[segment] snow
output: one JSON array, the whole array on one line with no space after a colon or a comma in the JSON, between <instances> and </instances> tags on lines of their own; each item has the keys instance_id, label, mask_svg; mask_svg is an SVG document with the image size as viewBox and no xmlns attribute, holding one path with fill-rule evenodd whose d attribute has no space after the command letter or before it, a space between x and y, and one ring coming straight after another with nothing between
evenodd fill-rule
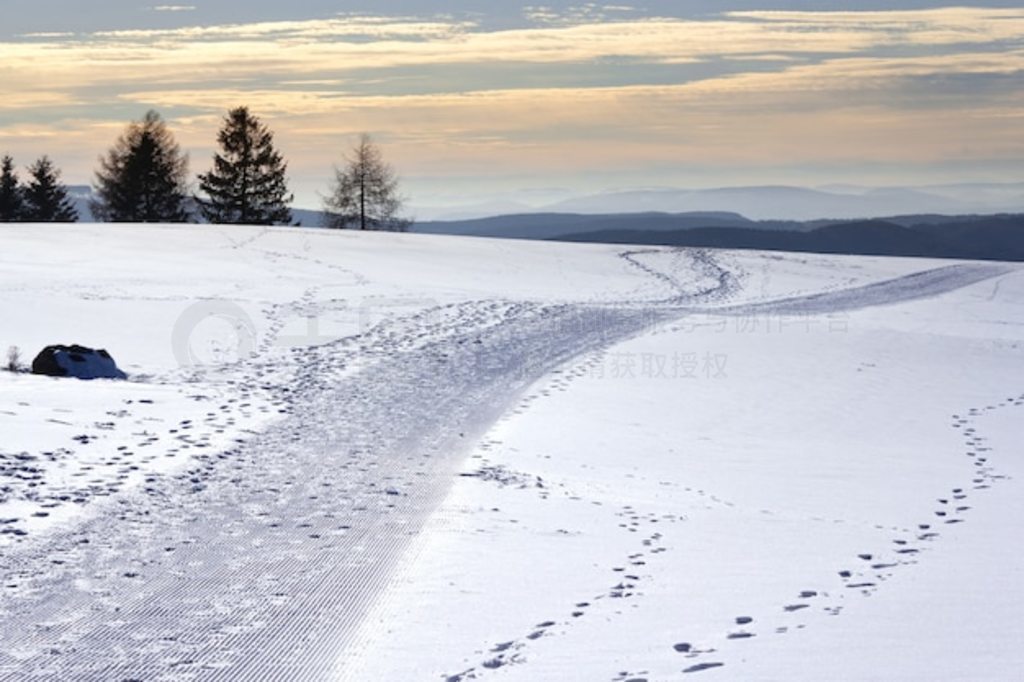
<instances>
[{"instance_id":1,"label":"snow","mask_svg":"<svg viewBox=\"0 0 1024 682\"><path fill-rule=\"evenodd\" d=\"M128 382L79 382L0 372L0 659L0 679L446 679L671 680L699 673L701 679L1012 679L1021 666L1022 559L1014 549L1014 530L1024 517L1019 487L1024 336L1024 273L1008 265L903 259L653 249L291 229L80 225L10 227L0 232L0 344L20 346L25 356L64 339L108 349L130 376Z\"/></svg>"},{"instance_id":2,"label":"snow","mask_svg":"<svg viewBox=\"0 0 1024 682\"><path fill-rule=\"evenodd\" d=\"M1019 457L1024 408L1020 373L1009 371L1021 362L1024 278L1017 272L936 298L787 321L745 306L737 316L700 316L662 332L632 340L534 385L516 411L490 432L463 472L502 471L503 477L465 476L458 480L368 628L360 665L345 679L678 679L691 665L724 663L701 674L708 679L776 680L781 679L1012 679L1023 665L1018 618L1024 562L1010 542L1024 514L1011 489L1024 464ZM670 368L681 353L698 359L692 378L682 378Z\"/></svg>"}]
</instances>

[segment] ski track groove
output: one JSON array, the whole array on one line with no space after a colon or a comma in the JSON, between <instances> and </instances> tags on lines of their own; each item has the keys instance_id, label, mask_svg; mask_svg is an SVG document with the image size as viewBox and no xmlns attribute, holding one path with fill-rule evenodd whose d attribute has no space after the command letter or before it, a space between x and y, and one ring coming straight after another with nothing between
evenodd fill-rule
<instances>
[{"instance_id":1,"label":"ski track groove","mask_svg":"<svg viewBox=\"0 0 1024 682\"><path fill-rule=\"evenodd\" d=\"M470 447L533 380L577 356L602 349L644 331L652 322L667 321L694 312L693 305L725 302L740 289L739 281L709 250L627 251L622 258L675 293L659 302L625 301L603 305L552 305L483 301L441 307L379 325L364 335L300 352L301 364L278 398L289 405L283 420L226 452L196 454L190 472L153 483L152 490L125 493L95 519L0 558L4 585L17 583L16 592L0 585L0 680L151 680L322 679L330 674L413 537L443 498ZM1007 272L1005 267L964 265L936 270L855 290L728 309L732 311L814 309L860 301L860 307L940 293ZM646 253L668 253L687 258L699 276L697 291L639 258ZM264 359L237 368L240 383L255 387L280 366ZM315 290L308 290L297 305L314 306ZM56 571L51 560L58 555L63 562Z\"/></svg>"},{"instance_id":2,"label":"ski track groove","mask_svg":"<svg viewBox=\"0 0 1024 682\"><path fill-rule=\"evenodd\" d=\"M286 394L290 415L244 444L223 453L197 456L191 471L123 496L101 517L2 558L3 575L19 589L0 597L4 645L0 655L0 680L63 679L320 679L328 674L412 537L442 499L467 447L511 404L521 389L557 365L640 332L652 319L643 306L616 308L484 301L445 306L375 327L364 338L352 337L306 353L305 361ZM275 363L262 359L270 347L264 343L240 382L255 385ZM316 292L309 290L296 305L311 306ZM344 360L349 351L361 351L350 368ZM63 558L58 571L47 560L54 555ZM273 322L281 307L266 311Z\"/></svg>"},{"instance_id":3,"label":"ski track groove","mask_svg":"<svg viewBox=\"0 0 1024 682\"><path fill-rule=\"evenodd\" d=\"M715 313L744 315L767 313L782 315L811 315L832 313L884 305L891 305L936 296L1017 271L1017 266L999 263L963 263L922 271L901 277L852 288L758 303L718 308Z\"/></svg>"}]
</instances>

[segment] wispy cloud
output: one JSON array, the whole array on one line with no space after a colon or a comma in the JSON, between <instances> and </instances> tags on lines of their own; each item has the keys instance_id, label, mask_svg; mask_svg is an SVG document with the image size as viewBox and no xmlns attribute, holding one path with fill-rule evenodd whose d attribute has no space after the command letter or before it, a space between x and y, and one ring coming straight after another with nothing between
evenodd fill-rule
<instances>
[{"instance_id":1,"label":"wispy cloud","mask_svg":"<svg viewBox=\"0 0 1024 682\"><path fill-rule=\"evenodd\" d=\"M166 29L105 31L77 37L60 34L34 34L36 38L51 37L52 42L0 43L0 56L11 65L35 64L34 68L57 73L71 72L88 81L93 73L105 78L131 80L132 72L162 79L165 69L207 65L197 73L197 82L209 73L209 65L215 64L229 76L263 72L268 64L276 65L271 74L330 70L342 72L360 69L442 64L472 64L505 62L593 64L604 59L630 59L659 63L684 63L706 59L748 57L756 59L865 53L887 47L926 48L995 44L1024 38L1024 10L955 9L908 12L734 12L720 18L700 21L654 18L640 20L602 21L514 30L481 31L472 22L445 20L424 21L407 18L355 17ZM103 74L107 67L117 68L115 73ZM125 68L130 60L136 69Z\"/></svg>"},{"instance_id":2,"label":"wispy cloud","mask_svg":"<svg viewBox=\"0 0 1024 682\"><path fill-rule=\"evenodd\" d=\"M616 5L592 3L586 3L565 8L556 8L544 5L528 6L524 7L524 17L535 24L553 26L564 26L620 20L630 15L640 14L642 10L626 5Z\"/></svg>"},{"instance_id":3,"label":"wispy cloud","mask_svg":"<svg viewBox=\"0 0 1024 682\"><path fill-rule=\"evenodd\" d=\"M49 40L66 39L75 37L74 32L35 32L23 34L19 37L29 39L45 39Z\"/></svg>"},{"instance_id":4,"label":"wispy cloud","mask_svg":"<svg viewBox=\"0 0 1024 682\"><path fill-rule=\"evenodd\" d=\"M361 16L299 21L279 21L207 26L193 26L171 29L142 29L102 31L91 34L93 38L128 42L139 41L182 41L253 40L274 39L289 40L312 39L328 41L358 38L387 39L414 39L429 40L448 39L475 25L469 22L422 21L411 18L404 18Z\"/></svg>"},{"instance_id":5,"label":"wispy cloud","mask_svg":"<svg viewBox=\"0 0 1024 682\"><path fill-rule=\"evenodd\" d=\"M243 102L269 117L296 158L293 168L331 167L333 142L363 129L409 143L403 159L415 167L455 166L493 169L498 156L510 167L535 163L542 156L565 165L667 163L680 156L718 163L772 164L781 156L798 160L919 160L954 156L1014 153L1005 141L1022 103L1022 87L992 88L985 85L992 78L1024 83L1024 9L953 8L907 11L841 12L732 12L697 20L648 16L627 5L584 4L560 12L539 6L526 9L531 26L496 30L459 18L340 16L317 19L155 29L110 30L88 34L39 33L0 44L0 84L7 95L0 102L0 139L19 144L12 131L57 129L95 130L152 106L166 110L192 149L206 149L222 110ZM185 12L192 5L161 5L153 10ZM931 107L935 115L921 119L920 109ZM615 84L605 75L615 66ZM553 84L554 66L563 77ZM485 72L492 78L466 77Z\"/></svg>"}]
</instances>

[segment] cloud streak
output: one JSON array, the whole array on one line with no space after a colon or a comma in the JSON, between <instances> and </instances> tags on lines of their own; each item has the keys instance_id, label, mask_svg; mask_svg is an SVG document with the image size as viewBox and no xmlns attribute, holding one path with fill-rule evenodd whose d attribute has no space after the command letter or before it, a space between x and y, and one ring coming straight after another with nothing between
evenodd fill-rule
<instances>
[{"instance_id":1,"label":"cloud streak","mask_svg":"<svg viewBox=\"0 0 1024 682\"><path fill-rule=\"evenodd\" d=\"M986 88L992 78L1020 84L1024 70L1024 9L957 8L882 12L730 12L700 20L640 15L633 7L589 5L562 13L529 7L530 27L493 31L467 19L354 16L165 29L113 30L84 35L38 34L0 43L0 85L8 96L0 99L0 142L19 144L15 131L31 126L37 141L51 119L53 130L111 125L152 105L166 111L195 151L209 148L218 117L225 108L245 102L268 117L291 147L295 169L328 168L344 137L366 129L412 146L396 153L417 172L440 167L461 171L524 166L542 160L567 168L599 163L661 166L680 154L713 162L768 166L782 157L800 163L928 160L1021 153L999 137L1020 123L1012 111L1021 104L1020 88ZM550 79L554 65L564 77L556 86ZM924 122L919 115L923 107L936 114ZM468 73L493 73L493 78L467 78ZM966 130L975 134L970 144L960 143ZM190 6L158 6L174 12Z\"/></svg>"}]
</instances>

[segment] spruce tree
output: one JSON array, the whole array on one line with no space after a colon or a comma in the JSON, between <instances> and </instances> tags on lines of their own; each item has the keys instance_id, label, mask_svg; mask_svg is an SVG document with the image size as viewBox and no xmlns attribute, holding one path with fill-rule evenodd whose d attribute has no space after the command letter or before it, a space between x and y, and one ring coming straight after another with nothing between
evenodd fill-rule
<instances>
[{"instance_id":1,"label":"spruce tree","mask_svg":"<svg viewBox=\"0 0 1024 682\"><path fill-rule=\"evenodd\" d=\"M398 180L392 168L384 161L381 151L368 135L363 134L346 160L346 166L335 170L335 180L329 196L324 199L324 225L331 228L389 231L407 231L412 221L399 216L403 202L398 190Z\"/></svg>"},{"instance_id":2,"label":"spruce tree","mask_svg":"<svg viewBox=\"0 0 1024 682\"><path fill-rule=\"evenodd\" d=\"M23 194L25 206L23 216L25 222L50 222L63 223L76 222L79 215L68 197L66 188L60 181L60 171L56 169L48 157L44 156L29 168L30 180Z\"/></svg>"},{"instance_id":3,"label":"spruce tree","mask_svg":"<svg viewBox=\"0 0 1024 682\"><path fill-rule=\"evenodd\" d=\"M10 156L5 155L0 163L0 222L19 222L23 216L23 209L22 189L17 177L13 160Z\"/></svg>"},{"instance_id":4,"label":"spruce tree","mask_svg":"<svg viewBox=\"0 0 1024 682\"><path fill-rule=\"evenodd\" d=\"M187 177L188 161L158 113L150 110L141 121L131 123L100 162L100 168L96 173L95 190L97 198L89 206L97 219L106 222L170 223L189 222Z\"/></svg>"},{"instance_id":5,"label":"spruce tree","mask_svg":"<svg viewBox=\"0 0 1024 682\"><path fill-rule=\"evenodd\" d=\"M214 165L210 172L199 176L199 188L208 198L197 198L205 218L211 223L261 225L288 224L293 220L288 205L293 199L287 188L286 173L287 165L273 146L273 133L244 107L239 107L228 112L217 140L223 153L214 154Z\"/></svg>"}]
</instances>

